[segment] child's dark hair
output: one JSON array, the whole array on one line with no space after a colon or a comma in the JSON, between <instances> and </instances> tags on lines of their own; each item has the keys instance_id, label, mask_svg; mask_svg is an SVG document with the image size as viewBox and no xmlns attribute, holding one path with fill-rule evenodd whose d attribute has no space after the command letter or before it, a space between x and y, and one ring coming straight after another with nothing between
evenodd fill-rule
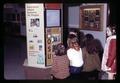
<instances>
[{"instance_id":1,"label":"child's dark hair","mask_svg":"<svg viewBox=\"0 0 120 83\"><path fill-rule=\"evenodd\" d=\"M61 43L60 43L56 45L55 54L57 56L59 56L66 55L66 51L65 46Z\"/></svg>"},{"instance_id":2,"label":"child's dark hair","mask_svg":"<svg viewBox=\"0 0 120 83\"><path fill-rule=\"evenodd\" d=\"M85 36L87 41L93 40L94 38L95 37L91 34L86 34Z\"/></svg>"},{"instance_id":3,"label":"child's dark hair","mask_svg":"<svg viewBox=\"0 0 120 83\"><path fill-rule=\"evenodd\" d=\"M100 54L98 53L103 53L103 48L99 39L94 39L90 41L89 40L86 46L86 48L88 52L88 53L92 54L96 53Z\"/></svg>"}]
</instances>

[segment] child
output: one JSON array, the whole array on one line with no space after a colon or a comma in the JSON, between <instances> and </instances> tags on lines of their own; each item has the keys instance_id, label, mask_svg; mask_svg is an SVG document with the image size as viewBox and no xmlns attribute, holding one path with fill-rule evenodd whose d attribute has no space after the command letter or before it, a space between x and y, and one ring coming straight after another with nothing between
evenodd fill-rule
<instances>
[{"instance_id":1,"label":"child","mask_svg":"<svg viewBox=\"0 0 120 83\"><path fill-rule=\"evenodd\" d=\"M92 39L88 41L88 39L86 39L85 43L86 41L85 45L86 44L84 48L82 48L83 57L84 63L82 72L83 71L85 73L87 73L82 77L85 77L85 79L98 79L98 74L100 70L101 72L100 64L101 66L100 62L99 53L100 48L99 46L98 48L99 44L97 39Z\"/></svg>"},{"instance_id":2,"label":"child","mask_svg":"<svg viewBox=\"0 0 120 83\"><path fill-rule=\"evenodd\" d=\"M61 44L61 43L57 45L56 48L55 52L55 56L53 56L52 72L53 78L54 79L64 79L68 77L69 77L70 73L69 72L69 60L66 54L66 50L63 44Z\"/></svg>"},{"instance_id":3,"label":"child","mask_svg":"<svg viewBox=\"0 0 120 83\"><path fill-rule=\"evenodd\" d=\"M70 48L71 46L70 40L73 38L77 37L77 36L73 34L69 34L68 36L67 43L67 48Z\"/></svg>"},{"instance_id":4,"label":"child","mask_svg":"<svg viewBox=\"0 0 120 83\"><path fill-rule=\"evenodd\" d=\"M70 63L70 67L69 65L70 70L71 78L75 79L73 78L77 79L77 77L80 73L82 69L83 64L82 51L78 43L78 40L76 36L74 39L73 37L70 41L71 46L67 51L67 55L69 59Z\"/></svg>"}]
</instances>

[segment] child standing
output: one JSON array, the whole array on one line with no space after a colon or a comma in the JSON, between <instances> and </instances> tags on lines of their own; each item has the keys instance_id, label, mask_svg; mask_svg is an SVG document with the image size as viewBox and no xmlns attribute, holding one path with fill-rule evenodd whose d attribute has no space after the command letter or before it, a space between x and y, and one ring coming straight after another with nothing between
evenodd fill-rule
<instances>
[{"instance_id":1,"label":"child standing","mask_svg":"<svg viewBox=\"0 0 120 83\"><path fill-rule=\"evenodd\" d=\"M55 51L55 56L54 54L53 58L52 71L53 79L67 79L65 78L69 77L70 73L69 72L69 60L66 54L66 50L63 44L62 45L61 43L57 45Z\"/></svg>"},{"instance_id":2,"label":"child standing","mask_svg":"<svg viewBox=\"0 0 120 83\"><path fill-rule=\"evenodd\" d=\"M77 37L72 38L70 41L69 41L71 45L71 46L67 51L67 56L68 56L70 63L70 67L69 65L71 77L73 79L77 79L82 69L83 65L82 51L79 45Z\"/></svg>"}]
</instances>

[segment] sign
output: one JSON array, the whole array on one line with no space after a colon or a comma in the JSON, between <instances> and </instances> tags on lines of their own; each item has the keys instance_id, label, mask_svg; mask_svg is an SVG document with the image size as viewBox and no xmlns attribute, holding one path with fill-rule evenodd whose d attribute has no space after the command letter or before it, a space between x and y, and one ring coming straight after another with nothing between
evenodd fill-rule
<instances>
[{"instance_id":1,"label":"sign","mask_svg":"<svg viewBox=\"0 0 120 83\"><path fill-rule=\"evenodd\" d=\"M61 4L59 3L45 3L45 8L48 9L61 9Z\"/></svg>"},{"instance_id":2,"label":"sign","mask_svg":"<svg viewBox=\"0 0 120 83\"><path fill-rule=\"evenodd\" d=\"M27 38L27 53L28 61L28 65L34 67L45 67L45 54L44 39L44 4L40 3L40 4L33 3L35 4L31 3L27 3L26 5L25 3L26 15L26 22Z\"/></svg>"},{"instance_id":3,"label":"sign","mask_svg":"<svg viewBox=\"0 0 120 83\"><path fill-rule=\"evenodd\" d=\"M53 60L52 56L53 57L55 53L54 54L55 46L60 43L61 43L61 28L59 27L54 27L50 28L46 28L46 66L51 66L52 64L52 58Z\"/></svg>"}]
</instances>

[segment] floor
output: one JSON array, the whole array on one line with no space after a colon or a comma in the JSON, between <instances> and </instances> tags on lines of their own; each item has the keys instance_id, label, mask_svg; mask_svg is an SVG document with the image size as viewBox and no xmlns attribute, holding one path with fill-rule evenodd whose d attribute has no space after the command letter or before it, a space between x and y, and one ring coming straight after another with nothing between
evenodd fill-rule
<instances>
[{"instance_id":1,"label":"floor","mask_svg":"<svg viewBox=\"0 0 120 83\"><path fill-rule=\"evenodd\" d=\"M25 77L23 67L23 63L24 61L27 57L26 51L27 53L26 49L27 51L26 46L26 42L25 38L15 37L5 37L4 46L4 78L7 79L11 80L14 79L19 79L17 80L25 79Z\"/></svg>"}]
</instances>

